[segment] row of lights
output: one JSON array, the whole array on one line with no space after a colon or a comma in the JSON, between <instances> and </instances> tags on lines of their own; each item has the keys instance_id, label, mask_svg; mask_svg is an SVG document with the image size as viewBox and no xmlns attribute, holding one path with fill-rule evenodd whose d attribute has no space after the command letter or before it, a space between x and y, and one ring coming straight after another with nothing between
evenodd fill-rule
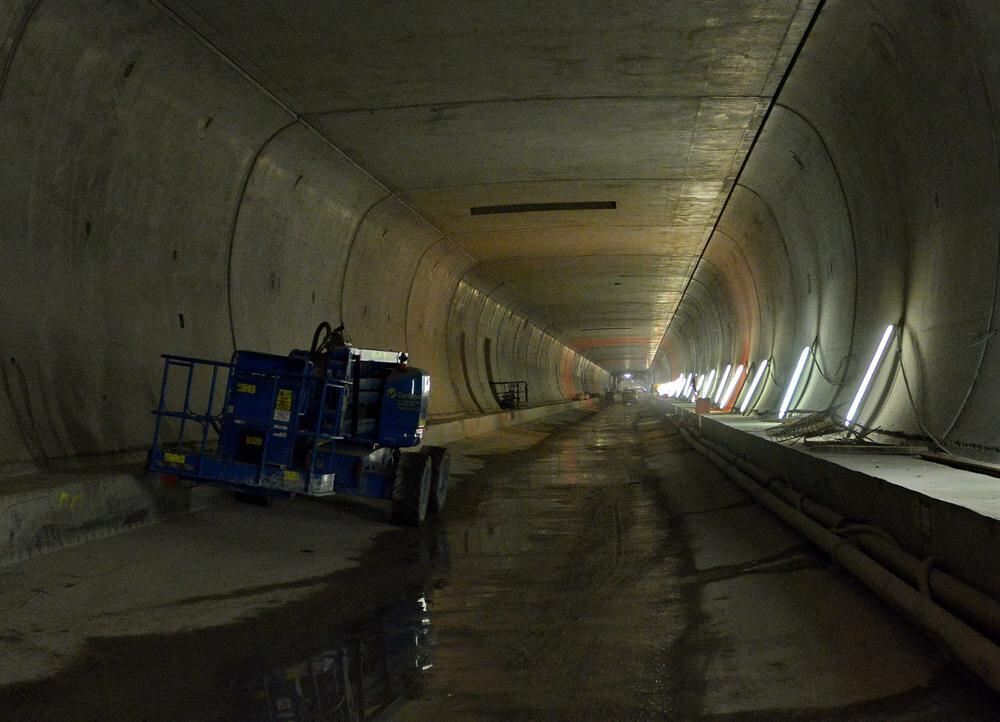
<instances>
[{"instance_id":1,"label":"row of lights","mask_svg":"<svg viewBox=\"0 0 1000 722\"><path fill-rule=\"evenodd\" d=\"M696 377L694 383L690 383L688 374L681 374L671 382L658 385L657 391L662 396L677 398L687 397L693 402L697 397L710 398L718 408L726 409L741 378L745 382L742 364L733 369L732 364L727 364L716 385L716 368ZM892 337L896 325L888 325L884 332L859 386L845 419L849 423L853 422ZM802 350L780 405L778 417L784 419L795 396L804 371L812 352L812 347L808 346ZM749 385L744 384L734 401L734 406L738 405L741 414L752 408L751 403L766 374L770 359L764 358L757 366Z\"/></svg>"}]
</instances>

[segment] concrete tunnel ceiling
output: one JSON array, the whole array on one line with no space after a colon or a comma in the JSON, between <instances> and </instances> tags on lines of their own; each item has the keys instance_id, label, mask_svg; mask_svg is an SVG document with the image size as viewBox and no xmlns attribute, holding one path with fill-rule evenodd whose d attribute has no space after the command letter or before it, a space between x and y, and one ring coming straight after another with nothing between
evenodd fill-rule
<instances>
[{"instance_id":1,"label":"concrete tunnel ceiling","mask_svg":"<svg viewBox=\"0 0 1000 722\"><path fill-rule=\"evenodd\" d=\"M608 5L603 2L326 3L316 0L288 3L236 0L165 0L170 9L477 260L483 270L504 281L532 310L533 317L591 360L609 371L649 367L782 77L816 8L817 0L692 0Z\"/></svg>"}]
</instances>

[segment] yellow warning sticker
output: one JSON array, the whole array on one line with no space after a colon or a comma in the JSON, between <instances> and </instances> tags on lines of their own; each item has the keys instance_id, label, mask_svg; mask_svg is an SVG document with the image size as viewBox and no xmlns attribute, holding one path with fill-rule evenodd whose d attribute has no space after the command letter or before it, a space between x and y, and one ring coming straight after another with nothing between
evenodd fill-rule
<instances>
[{"instance_id":1,"label":"yellow warning sticker","mask_svg":"<svg viewBox=\"0 0 1000 722\"><path fill-rule=\"evenodd\" d=\"M291 389L279 389L276 400L273 418L278 421L286 422L290 421L291 414L293 393Z\"/></svg>"},{"instance_id":2,"label":"yellow warning sticker","mask_svg":"<svg viewBox=\"0 0 1000 722\"><path fill-rule=\"evenodd\" d=\"M283 475L284 481L291 481L293 482L301 480L301 476L299 472L286 470Z\"/></svg>"},{"instance_id":3,"label":"yellow warning sticker","mask_svg":"<svg viewBox=\"0 0 1000 722\"><path fill-rule=\"evenodd\" d=\"M245 436L245 443L249 446L262 446L263 441L262 437L252 436Z\"/></svg>"},{"instance_id":4,"label":"yellow warning sticker","mask_svg":"<svg viewBox=\"0 0 1000 722\"><path fill-rule=\"evenodd\" d=\"M168 463L183 464L186 462L186 457L183 455L171 453L164 453L164 461Z\"/></svg>"},{"instance_id":5,"label":"yellow warning sticker","mask_svg":"<svg viewBox=\"0 0 1000 722\"><path fill-rule=\"evenodd\" d=\"M255 394L256 392L256 385L247 383L237 383L237 391L242 393Z\"/></svg>"}]
</instances>

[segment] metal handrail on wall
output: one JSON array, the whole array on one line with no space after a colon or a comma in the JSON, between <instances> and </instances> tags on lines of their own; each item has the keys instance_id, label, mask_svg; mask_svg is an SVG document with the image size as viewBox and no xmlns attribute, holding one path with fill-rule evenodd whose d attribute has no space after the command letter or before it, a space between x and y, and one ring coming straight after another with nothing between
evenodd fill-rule
<instances>
[{"instance_id":1,"label":"metal handrail on wall","mask_svg":"<svg viewBox=\"0 0 1000 722\"><path fill-rule=\"evenodd\" d=\"M528 405L528 385L526 381L496 381L491 383L491 387L494 395L500 408L512 410L524 408Z\"/></svg>"}]
</instances>

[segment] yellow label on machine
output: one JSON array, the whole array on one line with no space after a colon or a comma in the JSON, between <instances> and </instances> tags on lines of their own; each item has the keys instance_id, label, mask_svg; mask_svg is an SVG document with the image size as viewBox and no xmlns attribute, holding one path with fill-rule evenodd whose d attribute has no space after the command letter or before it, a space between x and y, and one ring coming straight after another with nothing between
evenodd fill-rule
<instances>
[{"instance_id":1,"label":"yellow label on machine","mask_svg":"<svg viewBox=\"0 0 1000 722\"><path fill-rule=\"evenodd\" d=\"M284 481L296 482L301 480L301 475L299 472L286 470L283 474Z\"/></svg>"},{"instance_id":2,"label":"yellow label on machine","mask_svg":"<svg viewBox=\"0 0 1000 722\"><path fill-rule=\"evenodd\" d=\"M183 455L171 453L164 453L164 461L168 463L182 464L186 464L186 457Z\"/></svg>"},{"instance_id":3,"label":"yellow label on machine","mask_svg":"<svg viewBox=\"0 0 1000 722\"><path fill-rule=\"evenodd\" d=\"M249 446L262 446L263 441L262 437L252 436L245 436L245 443Z\"/></svg>"},{"instance_id":4,"label":"yellow label on machine","mask_svg":"<svg viewBox=\"0 0 1000 722\"><path fill-rule=\"evenodd\" d=\"M292 405L293 393L291 389L279 389L277 395L273 418L278 421L286 422L290 421Z\"/></svg>"},{"instance_id":5,"label":"yellow label on machine","mask_svg":"<svg viewBox=\"0 0 1000 722\"><path fill-rule=\"evenodd\" d=\"M236 391L244 393L253 394L257 393L256 392L256 385L247 383L237 383Z\"/></svg>"}]
</instances>

